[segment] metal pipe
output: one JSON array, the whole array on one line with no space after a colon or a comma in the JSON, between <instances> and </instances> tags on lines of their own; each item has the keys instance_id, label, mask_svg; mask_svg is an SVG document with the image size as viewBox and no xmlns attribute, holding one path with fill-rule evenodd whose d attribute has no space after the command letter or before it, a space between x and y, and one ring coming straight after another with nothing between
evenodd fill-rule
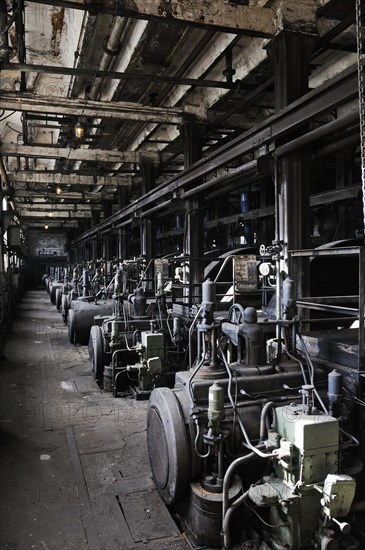
<instances>
[{"instance_id":1,"label":"metal pipe","mask_svg":"<svg viewBox=\"0 0 365 550\"><path fill-rule=\"evenodd\" d=\"M281 354L282 345L281 338L281 327L279 322L278 322L281 318L281 310L282 306L281 302L282 298L281 277L280 274L281 270L280 259L280 254L277 254L275 263L276 275L276 319L277 323L276 330L276 334L278 345L278 357L280 360ZM275 201L275 238L276 242L280 242L280 213L279 180L279 173L278 160L275 158L274 173Z\"/></svg>"},{"instance_id":2,"label":"metal pipe","mask_svg":"<svg viewBox=\"0 0 365 550\"><path fill-rule=\"evenodd\" d=\"M170 206L171 202L171 200L167 200L141 213L140 216L142 218L150 215L160 210L169 206Z\"/></svg>"},{"instance_id":3,"label":"metal pipe","mask_svg":"<svg viewBox=\"0 0 365 550\"><path fill-rule=\"evenodd\" d=\"M267 415L270 410L275 407L275 403L272 401L268 401L264 406L261 413L260 422L260 443L264 441L264 438L266 434L266 423Z\"/></svg>"},{"instance_id":4,"label":"metal pipe","mask_svg":"<svg viewBox=\"0 0 365 550\"><path fill-rule=\"evenodd\" d=\"M329 155L349 148L359 143L359 129L356 125L356 133L353 134L347 137L333 143L324 146L312 152L311 157L313 159L319 159Z\"/></svg>"},{"instance_id":5,"label":"metal pipe","mask_svg":"<svg viewBox=\"0 0 365 550\"><path fill-rule=\"evenodd\" d=\"M225 185L218 189L213 191L207 195L206 199L212 199L217 197L221 195L235 190L240 187L246 186L251 183L256 183L262 180L266 179L270 177L268 174L262 174L257 171L251 173L246 176L244 181L241 180L235 181L236 179L234 176L233 181L230 185Z\"/></svg>"},{"instance_id":6,"label":"metal pipe","mask_svg":"<svg viewBox=\"0 0 365 550\"><path fill-rule=\"evenodd\" d=\"M224 547L227 547L227 543L229 538L228 531L228 527L225 523L225 519L228 508L229 500L229 488L234 471L240 466L249 462L252 460L257 458L257 455L253 452L252 452L244 456L240 457L231 463L226 472L224 478L223 484L222 507L222 528L224 539Z\"/></svg>"},{"instance_id":7,"label":"metal pipe","mask_svg":"<svg viewBox=\"0 0 365 550\"><path fill-rule=\"evenodd\" d=\"M224 183L229 180L233 178L247 173L254 170L257 170L258 162L257 160L253 160L243 165L238 168L227 173L223 175L208 181L186 192L182 193L181 198L186 199L199 193L207 189L220 183Z\"/></svg>"},{"instance_id":8,"label":"metal pipe","mask_svg":"<svg viewBox=\"0 0 365 550\"><path fill-rule=\"evenodd\" d=\"M359 118L359 114L357 110L342 117L313 130L275 149L274 155L278 158L287 154L299 148L309 144L317 140L327 136L331 133L346 127L352 123L357 123Z\"/></svg>"},{"instance_id":9,"label":"metal pipe","mask_svg":"<svg viewBox=\"0 0 365 550\"><path fill-rule=\"evenodd\" d=\"M115 360L117 354L122 353L128 351L127 349L117 349L119 350L115 350L112 355L112 391L114 394L114 390L116 386L115 383L115 366L116 358ZM127 370L126 368L122 370Z\"/></svg>"},{"instance_id":10,"label":"metal pipe","mask_svg":"<svg viewBox=\"0 0 365 550\"><path fill-rule=\"evenodd\" d=\"M219 270L216 277L215 276L214 283L216 283L220 275L228 261L235 257L234 256L233 254L228 256L224 259L224 261Z\"/></svg>"},{"instance_id":11,"label":"metal pipe","mask_svg":"<svg viewBox=\"0 0 365 550\"><path fill-rule=\"evenodd\" d=\"M247 432L239 414L237 413L237 420L243 436L245 440L243 443L244 446L249 449L262 458L270 458L278 455L276 452L270 453L264 453L259 449L260 445L258 446L253 446L250 440ZM220 353L227 371L228 376L229 380L228 389L228 396L234 411L237 411L237 407L232 397L231 391L232 379L232 375L231 370L221 346L219 346Z\"/></svg>"},{"instance_id":12,"label":"metal pipe","mask_svg":"<svg viewBox=\"0 0 365 550\"><path fill-rule=\"evenodd\" d=\"M220 166L226 165L234 159L253 150L258 143L264 146L286 135L291 131L297 130L318 114L322 114L351 99L357 94L357 78L356 67L352 66L347 69L337 76L302 97L286 108L271 117L257 127L254 131L246 132L217 149L212 155L196 163L190 168L172 178L167 182L159 185L141 197L132 205L127 206L111 217L73 240L70 244L74 246L83 242L102 229L117 223L121 220L131 215L136 208L141 209L152 202L180 189L192 184L195 180L202 177L205 173L212 172Z\"/></svg>"},{"instance_id":13,"label":"metal pipe","mask_svg":"<svg viewBox=\"0 0 365 550\"><path fill-rule=\"evenodd\" d=\"M249 490L247 490L234 502L223 517L222 527L223 539L223 546L224 550L227 550L231 548L229 529L229 525L231 517L234 511L242 504L249 494Z\"/></svg>"},{"instance_id":14,"label":"metal pipe","mask_svg":"<svg viewBox=\"0 0 365 550\"><path fill-rule=\"evenodd\" d=\"M120 45L121 39L125 30L126 26L124 17L117 16L114 21L113 27L107 40L105 45L104 52L101 59L99 66L99 70L103 70L107 71L111 64L112 60L119 52ZM95 81L90 91L90 100L96 100L98 96L103 82L103 78L99 78L94 80Z\"/></svg>"},{"instance_id":15,"label":"metal pipe","mask_svg":"<svg viewBox=\"0 0 365 550\"><path fill-rule=\"evenodd\" d=\"M189 346L189 369L193 368L192 367L192 333L199 316L202 309L202 306L200 306L194 319L189 329L189 340L188 338Z\"/></svg>"}]
</instances>

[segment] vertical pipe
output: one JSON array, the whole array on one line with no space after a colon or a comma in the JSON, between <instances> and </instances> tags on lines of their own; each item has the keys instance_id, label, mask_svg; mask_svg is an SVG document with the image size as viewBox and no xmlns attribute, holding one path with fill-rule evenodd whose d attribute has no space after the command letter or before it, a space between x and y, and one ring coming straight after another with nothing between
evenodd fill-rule
<instances>
[{"instance_id":1,"label":"vertical pipe","mask_svg":"<svg viewBox=\"0 0 365 550\"><path fill-rule=\"evenodd\" d=\"M275 238L276 242L279 242L280 234L280 201L279 192L278 159L275 159L274 171L275 205ZM280 254L276 261L276 319L277 321L281 320L282 305L281 272L281 267ZM278 344L278 357L280 360L281 354L281 327L279 322L276 327L276 336Z\"/></svg>"}]
</instances>

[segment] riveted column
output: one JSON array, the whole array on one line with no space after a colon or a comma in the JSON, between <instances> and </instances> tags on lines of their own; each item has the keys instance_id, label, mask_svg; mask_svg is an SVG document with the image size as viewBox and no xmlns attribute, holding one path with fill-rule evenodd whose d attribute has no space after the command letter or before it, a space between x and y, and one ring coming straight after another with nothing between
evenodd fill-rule
<instances>
[{"instance_id":1,"label":"riveted column","mask_svg":"<svg viewBox=\"0 0 365 550\"><path fill-rule=\"evenodd\" d=\"M317 5L315 1L309 0L303 2L307 11L304 19L298 5L291 0L286 7L287 11L283 13L282 30L273 40L271 50L274 54L275 80L275 106L277 112L308 92L309 63L317 39L316 24L316 13ZM307 248L310 244L310 180L309 175L310 157L308 148L303 148L287 154L277 160L276 173L277 209L277 236L284 244L284 261L282 265L284 270L288 272L287 257L288 250ZM306 268L298 261L293 267L291 277L296 281L298 295L307 295L309 282ZM299 134L293 133L286 136L286 142L294 139ZM283 142L276 142L277 147Z\"/></svg>"},{"instance_id":2,"label":"riveted column","mask_svg":"<svg viewBox=\"0 0 365 550\"><path fill-rule=\"evenodd\" d=\"M118 257L121 261L128 258L128 243L127 232L125 228L122 227L118 229ZM128 201L128 189L123 186L119 187L117 192L118 206L118 210L123 209L127 205Z\"/></svg>"},{"instance_id":3,"label":"riveted column","mask_svg":"<svg viewBox=\"0 0 365 550\"><path fill-rule=\"evenodd\" d=\"M149 216L143 217L141 223L141 253L146 259L147 265L150 260L156 256L157 245L156 240L156 219L154 214ZM149 162L144 162L141 164L142 182L142 194L145 194L155 187L156 179L156 165ZM153 278L153 266L151 265L146 274L147 281L147 289L153 289L154 285Z\"/></svg>"},{"instance_id":4,"label":"riveted column","mask_svg":"<svg viewBox=\"0 0 365 550\"><path fill-rule=\"evenodd\" d=\"M98 244L97 246L98 241L96 237L95 236L92 240L92 260L95 261L98 259ZM92 218L92 227L95 227L100 221L100 210L91 210Z\"/></svg>"},{"instance_id":5,"label":"riveted column","mask_svg":"<svg viewBox=\"0 0 365 550\"><path fill-rule=\"evenodd\" d=\"M102 256L106 261L111 259L110 240L110 235L109 233L105 233L102 237ZM105 219L109 218L112 214L112 210L113 202L112 200L103 199L102 202L102 207L104 216L104 220Z\"/></svg>"},{"instance_id":6,"label":"riveted column","mask_svg":"<svg viewBox=\"0 0 365 550\"><path fill-rule=\"evenodd\" d=\"M203 280L204 266L200 260L204 253L204 215L205 211L202 197L198 195L187 201L185 215L185 231L184 254L190 256L189 291L189 304L198 303L201 301L200 290L200 286ZM204 130L205 126L194 121L186 121L179 127L183 138L184 148L184 167L188 168L202 158Z\"/></svg>"}]
</instances>

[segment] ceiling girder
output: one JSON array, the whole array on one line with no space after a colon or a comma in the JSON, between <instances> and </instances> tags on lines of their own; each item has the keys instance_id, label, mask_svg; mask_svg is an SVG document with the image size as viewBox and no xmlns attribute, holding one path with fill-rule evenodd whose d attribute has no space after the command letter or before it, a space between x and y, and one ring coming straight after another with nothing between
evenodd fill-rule
<instances>
[{"instance_id":1,"label":"ceiling girder","mask_svg":"<svg viewBox=\"0 0 365 550\"><path fill-rule=\"evenodd\" d=\"M180 108L160 107L151 107L136 103L126 102L108 102L74 99L51 96L46 97L35 95L29 93L23 94L4 92L0 95L2 110L16 111L39 112L53 114L71 115L88 118L109 118L121 120L133 120L143 122L150 122L166 124L182 124L184 117L184 110ZM194 115L190 111L189 115Z\"/></svg>"},{"instance_id":2,"label":"ceiling girder","mask_svg":"<svg viewBox=\"0 0 365 550\"><path fill-rule=\"evenodd\" d=\"M318 88L311 91L255 128L235 138L230 142L214 151L212 155L196 163L192 167L149 192L130 205L74 240L72 244L76 244L82 242L96 233L118 224L122 220L127 218L137 211L172 193L191 185L198 179L222 166L247 153L285 136L298 129L312 119L327 112L357 97L358 92L357 69L356 65L344 71Z\"/></svg>"},{"instance_id":3,"label":"ceiling girder","mask_svg":"<svg viewBox=\"0 0 365 550\"><path fill-rule=\"evenodd\" d=\"M3 143L0 147L0 151L3 156L45 158L76 161L84 161L109 163L138 163L149 162L159 164L159 153L151 151L136 152L134 151L111 151L99 149L88 149L78 148L80 149L64 148L45 144L39 145L21 145L10 143ZM115 185L115 181L112 183Z\"/></svg>"},{"instance_id":4,"label":"ceiling girder","mask_svg":"<svg viewBox=\"0 0 365 550\"><path fill-rule=\"evenodd\" d=\"M59 212L74 212L74 205L70 204L63 204L45 203L47 202L30 204L18 201L16 201L17 210L21 216L23 211L31 211L35 214L41 213L46 216L52 218ZM101 210L101 205L81 204L83 205L77 204L77 212L89 212L92 210Z\"/></svg>"},{"instance_id":5,"label":"ceiling girder","mask_svg":"<svg viewBox=\"0 0 365 550\"><path fill-rule=\"evenodd\" d=\"M92 78L98 78L118 80L138 80L173 84L180 85L221 88L229 90L235 88L235 83L231 83L224 81L214 80L198 79L179 77L168 75L146 74L141 72L123 72L109 71L86 69L68 67L28 64L10 63L3 66L4 70L11 70L29 72L36 72L40 74L52 74L76 76L84 76ZM240 89L252 89L252 86L246 86L242 85Z\"/></svg>"},{"instance_id":6,"label":"ceiling girder","mask_svg":"<svg viewBox=\"0 0 365 550\"><path fill-rule=\"evenodd\" d=\"M58 0L30 0L30 3L44 4L99 13L104 13L119 16L142 19L159 19L184 23L205 28L213 28L218 31L245 34L252 36L269 37L273 35L276 29L276 12L270 8L253 7L232 3L227 0L178 0L135 0L131 2L124 0L111 0L107 2L78 0L74 1Z\"/></svg>"},{"instance_id":7,"label":"ceiling girder","mask_svg":"<svg viewBox=\"0 0 365 550\"><path fill-rule=\"evenodd\" d=\"M104 199L111 200L114 198L113 194L103 193L102 197L99 193L66 191L61 196L48 192L46 189L42 190L36 189L32 190L17 188L15 185L16 196L15 194L15 199L22 198L30 199L35 204L44 203L45 198L48 198L50 201L55 200L62 201L63 204L71 204L68 202L77 200L79 201L84 200L91 201L86 206L94 209L94 205L98 209L100 206L100 201ZM81 206L82 202L76 203Z\"/></svg>"},{"instance_id":8,"label":"ceiling girder","mask_svg":"<svg viewBox=\"0 0 365 550\"><path fill-rule=\"evenodd\" d=\"M64 228L69 229L78 227L78 220L73 220L67 219L69 220L62 220L61 222L57 221L53 223L47 220L47 224L50 229L63 230ZM33 220L28 218L26 221L22 221L22 225L25 226L31 225L28 230L39 229L45 230L44 226L45 222L34 219ZM44 258L44 255L39 257ZM47 257L51 257L48 254Z\"/></svg>"},{"instance_id":9,"label":"ceiling girder","mask_svg":"<svg viewBox=\"0 0 365 550\"><path fill-rule=\"evenodd\" d=\"M47 223L51 220L59 219L82 218L91 218L92 216L91 210L89 211L70 210L66 211L54 211L53 216L47 216L47 212L37 211L30 208L21 208L19 212L22 221L27 218L43 218Z\"/></svg>"},{"instance_id":10,"label":"ceiling girder","mask_svg":"<svg viewBox=\"0 0 365 550\"><path fill-rule=\"evenodd\" d=\"M9 172L9 178L12 183L28 184L41 184L58 185L62 186L71 185L81 185L114 186L131 186L132 184L131 178L127 176L121 177L114 176L110 177L104 176L84 176L76 174L66 174L54 172L48 173L44 172L40 173L36 171L18 171L13 173Z\"/></svg>"}]
</instances>

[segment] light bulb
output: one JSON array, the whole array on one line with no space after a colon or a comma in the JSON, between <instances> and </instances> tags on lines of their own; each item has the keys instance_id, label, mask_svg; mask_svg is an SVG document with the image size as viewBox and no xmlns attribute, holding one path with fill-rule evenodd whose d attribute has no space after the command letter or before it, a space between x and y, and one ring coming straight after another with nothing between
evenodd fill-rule
<instances>
[{"instance_id":1,"label":"light bulb","mask_svg":"<svg viewBox=\"0 0 365 550\"><path fill-rule=\"evenodd\" d=\"M81 122L77 122L74 128L74 132L75 136L77 139L81 139L84 137L85 131L84 127L79 123Z\"/></svg>"}]
</instances>

